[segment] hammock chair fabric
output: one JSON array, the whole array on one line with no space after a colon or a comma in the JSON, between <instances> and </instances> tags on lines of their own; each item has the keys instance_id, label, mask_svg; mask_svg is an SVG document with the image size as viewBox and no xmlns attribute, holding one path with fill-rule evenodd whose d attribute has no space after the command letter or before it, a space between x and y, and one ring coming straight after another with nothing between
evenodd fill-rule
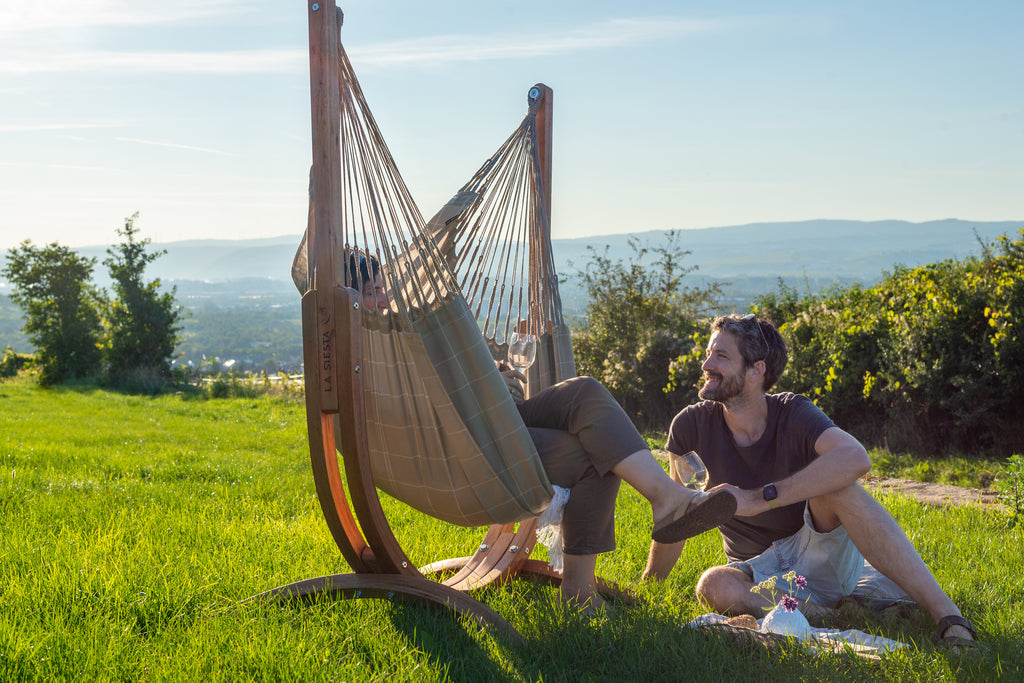
<instances>
[{"instance_id":1,"label":"hammock chair fabric","mask_svg":"<svg viewBox=\"0 0 1024 683\"><path fill-rule=\"evenodd\" d=\"M300 293L315 289L322 293L340 285L360 291L364 284L362 271L348 267L351 261L377 263L388 294L388 311L362 310L360 377L374 484L385 492L427 514L461 526L505 524L537 516L549 503L553 493L533 444L456 279L434 241L424 232L422 217L408 193L374 121L343 49L338 50L341 118L341 222L331 230L330 259L315 251L317 227L312 195L307 230L291 271Z\"/></svg>"}]
</instances>

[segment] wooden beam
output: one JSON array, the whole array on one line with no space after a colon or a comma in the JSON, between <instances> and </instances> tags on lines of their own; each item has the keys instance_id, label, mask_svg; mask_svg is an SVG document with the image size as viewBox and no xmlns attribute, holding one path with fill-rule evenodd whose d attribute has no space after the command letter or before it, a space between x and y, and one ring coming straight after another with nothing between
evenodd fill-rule
<instances>
[{"instance_id":1,"label":"wooden beam","mask_svg":"<svg viewBox=\"0 0 1024 683\"><path fill-rule=\"evenodd\" d=\"M533 86L540 91L541 102L536 113L541 176L544 190L544 204L546 213L550 222L552 205L552 162L553 90L541 82ZM550 234L545 236L550 240Z\"/></svg>"},{"instance_id":2,"label":"wooden beam","mask_svg":"<svg viewBox=\"0 0 1024 683\"><path fill-rule=\"evenodd\" d=\"M314 213L308 244L313 258L308 261L313 271L312 284L322 294L316 322L317 360L320 367L318 387L306 387L319 392L321 411L338 412L338 387L332 384L338 353L338 338L333 312L331 293L335 284L335 248L337 241L335 231L340 227L341 209L340 114L339 89L337 78L339 41L339 16L334 0L308 0L312 142L311 196Z\"/></svg>"}]
</instances>

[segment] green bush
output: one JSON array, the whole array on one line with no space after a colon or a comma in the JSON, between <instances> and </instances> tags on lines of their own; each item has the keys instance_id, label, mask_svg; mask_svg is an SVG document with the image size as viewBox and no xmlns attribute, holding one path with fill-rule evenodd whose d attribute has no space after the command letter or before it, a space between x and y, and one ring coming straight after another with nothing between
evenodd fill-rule
<instances>
[{"instance_id":1,"label":"green bush","mask_svg":"<svg viewBox=\"0 0 1024 683\"><path fill-rule=\"evenodd\" d=\"M108 375L104 380L105 385L121 391L133 394L150 395L156 395L163 392L169 387L174 386L173 377L164 372L163 367L137 367L125 369L115 375Z\"/></svg>"},{"instance_id":2,"label":"green bush","mask_svg":"<svg viewBox=\"0 0 1024 683\"><path fill-rule=\"evenodd\" d=\"M33 361L33 356L26 354L22 354L16 353L10 346L6 346L3 355L0 359L0 378L14 377L21 370L30 366Z\"/></svg>"},{"instance_id":3,"label":"green bush","mask_svg":"<svg viewBox=\"0 0 1024 683\"><path fill-rule=\"evenodd\" d=\"M668 382L670 365L681 355L691 350L694 335L705 325L704 321L716 306L721 293L718 283L696 288L685 286L683 280L696 267L682 267L682 261L690 252L680 249L678 234L669 232L666 246L650 250L631 239L632 256L627 262L610 260L606 251L599 253L592 249L590 262L576 276L587 292L589 301L582 322L573 328L573 345L578 374L594 376L605 385L640 428L663 428L679 409L696 399L696 390L683 382ZM655 255L652 263L648 259L649 254Z\"/></svg>"},{"instance_id":4,"label":"green bush","mask_svg":"<svg viewBox=\"0 0 1024 683\"><path fill-rule=\"evenodd\" d=\"M835 288L823 294L800 297L783 285L778 292L755 299L753 309L777 324L790 349L790 363L777 388L807 394L841 426L871 443L922 454L963 452L981 454L996 450L1006 452L1024 448L1024 433L1020 428L1019 407L1024 398L1024 334L1020 328L1024 315L1024 229L1015 241L1005 236L985 247L981 256L958 261L950 259L918 268L898 267L874 287Z\"/></svg>"},{"instance_id":5,"label":"green bush","mask_svg":"<svg viewBox=\"0 0 1024 683\"><path fill-rule=\"evenodd\" d=\"M1017 526L1024 515L1024 458L1019 454L1013 454L1007 461L1003 470L996 479L996 486L999 492L999 499L1009 508L1009 516L1007 522L1009 529Z\"/></svg>"},{"instance_id":6,"label":"green bush","mask_svg":"<svg viewBox=\"0 0 1024 683\"><path fill-rule=\"evenodd\" d=\"M205 393L207 397L213 399L236 398L253 398L269 395L291 398L303 398L304 394L301 385L293 387L283 383L279 385L272 383L266 373L261 372L254 375L249 375L233 373L224 373L220 374L207 384Z\"/></svg>"},{"instance_id":7,"label":"green bush","mask_svg":"<svg viewBox=\"0 0 1024 683\"><path fill-rule=\"evenodd\" d=\"M209 394L210 398L218 399L230 397L232 391L232 381L228 378L218 377L209 384Z\"/></svg>"}]
</instances>

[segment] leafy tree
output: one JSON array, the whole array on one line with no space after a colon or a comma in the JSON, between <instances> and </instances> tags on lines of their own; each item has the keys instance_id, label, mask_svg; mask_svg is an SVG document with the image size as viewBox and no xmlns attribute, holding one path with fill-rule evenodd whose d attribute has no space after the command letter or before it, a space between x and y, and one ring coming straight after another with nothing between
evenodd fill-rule
<instances>
[{"instance_id":1,"label":"leafy tree","mask_svg":"<svg viewBox=\"0 0 1024 683\"><path fill-rule=\"evenodd\" d=\"M582 323L573 326L573 347L579 373L593 376L605 385L639 426L664 428L673 414L696 397L696 389L690 384L668 384L669 368L674 359L691 350L694 334L706 326L706 320L717 305L722 292L718 283L693 288L683 284L684 278L697 267L683 267L682 260L691 253L681 249L679 233L669 231L666 246L649 249L630 239L632 255L627 262L611 260L607 247L602 254L590 248L590 262L575 275L589 296ZM647 262L649 254L654 256L653 262Z\"/></svg>"},{"instance_id":2,"label":"leafy tree","mask_svg":"<svg viewBox=\"0 0 1024 683\"><path fill-rule=\"evenodd\" d=\"M105 352L108 377L115 383L121 383L148 373L167 378L181 325L182 312L174 300L174 292L160 292L160 280L144 282L144 272L147 266L166 252L146 252L150 239L137 240L136 211L116 233L124 239L120 244L107 250L109 257L103 263L108 267L116 297L110 301L106 311L108 331Z\"/></svg>"},{"instance_id":3,"label":"leafy tree","mask_svg":"<svg viewBox=\"0 0 1024 683\"><path fill-rule=\"evenodd\" d=\"M30 240L26 240L8 252L7 263L2 273L14 287L9 299L21 308L26 321L23 329L36 350L36 364L40 369L39 383L46 385L61 383L70 379L86 377L95 373L100 363L100 295L89 283L96 259L84 258L55 242L43 247L35 247Z\"/></svg>"}]
</instances>

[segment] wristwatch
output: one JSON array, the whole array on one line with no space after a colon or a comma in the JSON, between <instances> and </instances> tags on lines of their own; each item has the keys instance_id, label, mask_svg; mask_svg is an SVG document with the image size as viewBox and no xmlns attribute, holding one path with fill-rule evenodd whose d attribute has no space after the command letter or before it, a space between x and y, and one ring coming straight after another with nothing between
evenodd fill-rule
<instances>
[{"instance_id":1,"label":"wristwatch","mask_svg":"<svg viewBox=\"0 0 1024 683\"><path fill-rule=\"evenodd\" d=\"M777 489L774 483L769 483L763 487L763 494L764 500L768 502L770 508L774 509L781 507L777 499L778 495Z\"/></svg>"}]
</instances>

